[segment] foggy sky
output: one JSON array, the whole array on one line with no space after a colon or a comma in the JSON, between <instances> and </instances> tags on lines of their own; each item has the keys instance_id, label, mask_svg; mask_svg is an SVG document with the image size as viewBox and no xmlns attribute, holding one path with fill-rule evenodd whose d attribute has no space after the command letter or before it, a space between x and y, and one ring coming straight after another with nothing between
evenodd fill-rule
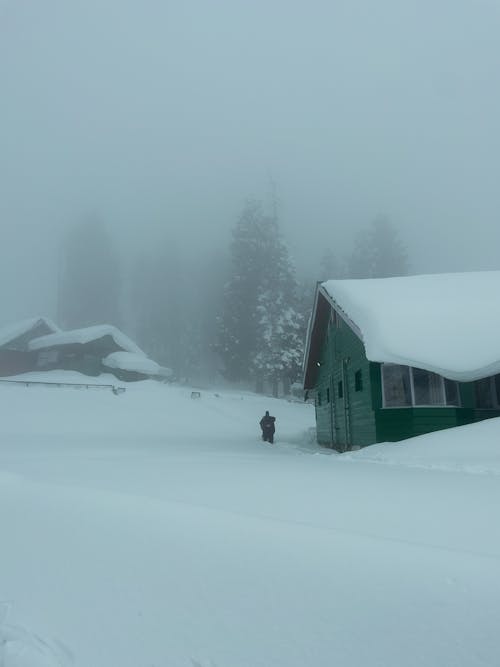
<instances>
[{"instance_id":1,"label":"foggy sky","mask_svg":"<svg viewBox=\"0 0 500 667\"><path fill-rule=\"evenodd\" d=\"M326 244L345 255L357 230L378 215L387 215L397 226L410 251L413 272L500 268L500 8L496 0L363 0L294 1L290 0L0 0L0 322L38 314L55 315L55 265L63 231L90 212L97 212L119 236L125 259L167 230L193 251L224 245L246 196L266 197L270 176L276 183L283 229L299 268L317 263Z\"/></svg>"}]
</instances>

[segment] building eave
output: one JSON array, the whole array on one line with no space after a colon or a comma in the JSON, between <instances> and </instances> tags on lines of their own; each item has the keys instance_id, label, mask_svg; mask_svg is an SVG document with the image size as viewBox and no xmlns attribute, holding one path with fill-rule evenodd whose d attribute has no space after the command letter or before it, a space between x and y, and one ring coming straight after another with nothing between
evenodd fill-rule
<instances>
[{"instance_id":1,"label":"building eave","mask_svg":"<svg viewBox=\"0 0 500 667\"><path fill-rule=\"evenodd\" d=\"M315 386L320 360L323 341L325 337L331 310L333 309L337 314L355 334L363 342L362 333L358 326L350 319L331 295L327 291L321 283L318 283L316 290L312 313L309 323L306 340L303 371L304 382L303 384L304 390L312 390Z\"/></svg>"}]
</instances>

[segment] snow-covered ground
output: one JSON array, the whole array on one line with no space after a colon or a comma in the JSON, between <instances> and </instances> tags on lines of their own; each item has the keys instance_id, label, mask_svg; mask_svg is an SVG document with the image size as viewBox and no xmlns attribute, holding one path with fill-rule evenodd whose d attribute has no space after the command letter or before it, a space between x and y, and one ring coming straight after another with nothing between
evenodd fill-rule
<instances>
[{"instance_id":1,"label":"snow-covered ground","mask_svg":"<svg viewBox=\"0 0 500 667\"><path fill-rule=\"evenodd\" d=\"M315 412L310 405L263 398L249 393L201 391L201 398L191 398L191 389L146 382L128 385L126 393L115 395L109 390L0 385L0 602L0 666L5 667L48 667L72 665L80 667L424 667L492 667L500 664L500 529L500 420L344 455L319 448L310 441ZM266 409L277 417L276 445L261 442L257 423ZM100 377L98 383L118 384L115 378ZM64 374L66 381L75 381L75 374Z\"/></svg>"}]
</instances>

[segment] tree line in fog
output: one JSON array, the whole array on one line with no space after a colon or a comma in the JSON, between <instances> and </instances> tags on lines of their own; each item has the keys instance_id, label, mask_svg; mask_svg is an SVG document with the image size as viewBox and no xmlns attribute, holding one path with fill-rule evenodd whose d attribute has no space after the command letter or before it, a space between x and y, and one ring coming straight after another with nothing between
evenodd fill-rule
<instances>
[{"instance_id":1,"label":"tree line in fog","mask_svg":"<svg viewBox=\"0 0 500 667\"><path fill-rule=\"evenodd\" d=\"M311 262L307 275L298 273L283 236L276 204L268 211L261 201L248 200L236 221L226 247L197 260L185 257L167 233L163 239L126 266L119 256L116 243L102 220L90 218L73 227L63 245L58 288L58 319L62 328L76 328L105 323L114 324L132 337L152 359L172 369L176 378L182 380L214 382L223 377L229 381L252 385L259 391L288 392L293 382L299 381L308 319L311 311L316 283L327 279L388 277L408 274L408 255L393 223L379 217L359 233L350 252L343 256L334 250L335 232L332 226L332 239L321 239L322 250Z\"/></svg>"}]
</instances>

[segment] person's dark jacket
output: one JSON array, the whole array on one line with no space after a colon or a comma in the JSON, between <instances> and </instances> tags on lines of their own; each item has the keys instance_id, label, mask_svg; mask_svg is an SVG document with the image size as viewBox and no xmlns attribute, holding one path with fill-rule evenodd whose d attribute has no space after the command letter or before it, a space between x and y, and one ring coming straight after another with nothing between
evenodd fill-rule
<instances>
[{"instance_id":1,"label":"person's dark jacket","mask_svg":"<svg viewBox=\"0 0 500 667\"><path fill-rule=\"evenodd\" d=\"M275 416L270 416L267 412L266 414L260 421L260 425L263 432L274 433L275 431Z\"/></svg>"}]
</instances>

